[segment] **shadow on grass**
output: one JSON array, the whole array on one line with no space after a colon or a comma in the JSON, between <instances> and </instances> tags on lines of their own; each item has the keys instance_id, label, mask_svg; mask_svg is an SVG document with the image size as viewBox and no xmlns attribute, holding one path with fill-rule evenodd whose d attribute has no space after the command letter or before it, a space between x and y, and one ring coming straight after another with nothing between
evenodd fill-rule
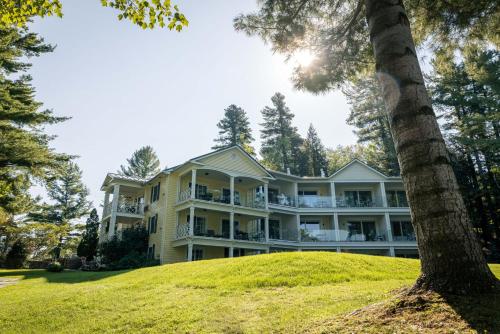
<instances>
[{"instance_id":1,"label":"shadow on grass","mask_svg":"<svg viewBox=\"0 0 500 334\"><path fill-rule=\"evenodd\" d=\"M11 270L9 271L0 271L0 278L16 276L21 277L21 280L44 278L49 283L64 283L71 284L96 281L128 272L132 270L110 271L97 272L75 271L66 270L58 273L49 272L45 270Z\"/></svg>"},{"instance_id":2,"label":"shadow on grass","mask_svg":"<svg viewBox=\"0 0 500 334\"><path fill-rule=\"evenodd\" d=\"M446 302L464 321L468 323L470 327L480 333L500 333L500 284L498 284L494 293L478 295L467 297L452 295L446 295L442 296Z\"/></svg>"}]
</instances>

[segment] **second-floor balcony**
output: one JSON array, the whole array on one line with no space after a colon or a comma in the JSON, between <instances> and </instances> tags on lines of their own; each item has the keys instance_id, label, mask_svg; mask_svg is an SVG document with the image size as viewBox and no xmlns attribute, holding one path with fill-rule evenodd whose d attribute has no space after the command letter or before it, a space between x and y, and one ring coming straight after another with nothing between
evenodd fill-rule
<instances>
[{"instance_id":1,"label":"second-floor balcony","mask_svg":"<svg viewBox=\"0 0 500 334\"><path fill-rule=\"evenodd\" d=\"M364 208L381 207L383 206L381 202L381 201L371 199L373 198L358 199L354 199L350 198L340 197L341 198L336 198L336 203L337 207L342 208Z\"/></svg>"},{"instance_id":2,"label":"second-floor balcony","mask_svg":"<svg viewBox=\"0 0 500 334\"><path fill-rule=\"evenodd\" d=\"M308 195L299 195L298 198L298 203L300 208L331 208L332 206L332 197L330 196Z\"/></svg>"},{"instance_id":3,"label":"second-floor balcony","mask_svg":"<svg viewBox=\"0 0 500 334\"><path fill-rule=\"evenodd\" d=\"M120 199L118 202L116 212L119 213L134 215L144 215L144 203L132 200ZM104 215L106 216L111 215L112 211L112 203L109 203L106 207L104 211Z\"/></svg>"},{"instance_id":4,"label":"second-floor balcony","mask_svg":"<svg viewBox=\"0 0 500 334\"><path fill-rule=\"evenodd\" d=\"M231 204L231 198L230 194L226 192L219 189L214 189L206 188L201 191L196 191L194 198L200 200L216 203L227 204ZM245 196L241 196L238 191L234 195L234 205L253 208L263 209L266 207L265 198L264 194L260 193L254 194L248 194ZM191 190L192 189L188 188L181 191L178 198L180 202L191 199Z\"/></svg>"}]
</instances>

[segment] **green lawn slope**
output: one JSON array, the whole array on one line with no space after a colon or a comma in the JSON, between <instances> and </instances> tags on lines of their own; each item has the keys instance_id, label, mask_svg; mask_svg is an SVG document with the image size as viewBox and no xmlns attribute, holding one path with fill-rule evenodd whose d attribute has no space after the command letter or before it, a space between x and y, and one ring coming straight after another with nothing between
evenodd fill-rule
<instances>
[{"instance_id":1,"label":"green lawn slope","mask_svg":"<svg viewBox=\"0 0 500 334\"><path fill-rule=\"evenodd\" d=\"M35 270L0 270L0 278L19 278L18 283L0 288L0 333L216 333L325 332L330 330L325 324L339 325L337 319L355 310L388 298L391 291L410 285L418 275L419 265L417 260L321 252L294 252L175 264L129 271L107 272L75 272L51 273ZM493 270L500 277L500 266L494 264Z\"/></svg>"}]
</instances>

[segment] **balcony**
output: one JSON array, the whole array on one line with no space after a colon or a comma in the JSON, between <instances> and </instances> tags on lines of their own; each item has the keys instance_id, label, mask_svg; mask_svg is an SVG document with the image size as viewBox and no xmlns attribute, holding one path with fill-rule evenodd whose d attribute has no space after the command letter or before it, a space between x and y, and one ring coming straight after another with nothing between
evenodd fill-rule
<instances>
[{"instance_id":1,"label":"balcony","mask_svg":"<svg viewBox=\"0 0 500 334\"><path fill-rule=\"evenodd\" d=\"M234 240L254 241L261 242L265 242L265 236L264 231L254 232L247 232L238 230L234 230ZM218 235L215 231L210 229L205 231L197 229L193 232L193 236L205 237L230 240L229 232L226 232ZM181 224L177 226L176 235L177 239L185 238L189 236L190 232L189 224Z\"/></svg>"},{"instance_id":2,"label":"balcony","mask_svg":"<svg viewBox=\"0 0 500 334\"><path fill-rule=\"evenodd\" d=\"M118 203L116 212L119 213L133 215L144 215L144 203L140 202L137 202L132 200L120 199ZM109 203L105 208L104 212L104 216L106 216L111 215L112 211L112 203Z\"/></svg>"},{"instance_id":3,"label":"balcony","mask_svg":"<svg viewBox=\"0 0 500 334\"><path fill-rule=\"evenodd\" d=\"M367 208L378 207L382 207L382 203L379 201L373 201L372 199L356 200L355 200L348 198L340 197L342 198L337 198L336 201L337 207L342 208Z\"/></svg>"},{"instance_id":4,"label":"balcony","mask_svg":"<svg viewBox=\"0 0 500 334\"><path fill-rule=\"evenodd\" d=\"M271 204L289 207L296 207L296 201L294 196L290 196L283 194L278 194L280 195L273 196L269 196L269 204Z\"/></svg>"},{"instance_id":5,"label":"balcony","mask_svg":"<svg viewBox=\"0 0 500 334\"><path fill-rule=\"evenodd\" d=\"M298 198L298 203L300 208L331 208L332 206L332 200L331 196L327 196L307 195L299 195Z\"/></svg>"},{"instance_id":6,"label":"balcony","mask_svg":"<svg viewBox=\"0 0 500 334\"><path fill-rule=\"evenodd\" d=\"M338 230L339 240L336 239L337 230L333 229L307 230L301 229L301 242L332 242L336 241L341 242L382 242L387 241L385 233L377 233L375 232L366 234L362 233L351 233L346 230Z\"/></svg>"},{"instance_id":7,"label":"balcony","mask_svg":"<svg viewBox=\"0 0 500 334\"><path fill-rule=\"evenodd\" d=\"M201 191L196 192L195 199L201 200L214 203L230 204L231 200L230 195L223 192L219 189L211 189L207 188L206 191L201 192ZM254 196L250 195L243 197L240 196L239 193L234 193L234 205L252 208L265 209L265 196L259 193ZM191 189L188 188L180 192L178 198L180 202L185 201L191 198Z\"/></svg>"}]
</instances>

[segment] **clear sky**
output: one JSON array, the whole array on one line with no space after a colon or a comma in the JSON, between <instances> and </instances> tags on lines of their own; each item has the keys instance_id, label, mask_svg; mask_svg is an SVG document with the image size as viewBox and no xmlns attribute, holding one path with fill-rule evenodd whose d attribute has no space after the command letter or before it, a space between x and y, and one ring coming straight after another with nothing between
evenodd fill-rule
<instances>
[{"instance_id":1,"label":"clear sky","mask_svg":"<svg viewBox=\"0 0 500 334\"><path fill-rule=\"evenodd\" d=\"M176 1L190 21L189 27L180 33L163 30L145 31L126 21L118 21L114 10L101 7L99 0L85 1L63 0L64 18L37 19L30 29L44 37L46 41L57 46L55 52L32 60L34 65L30 72L33 77L38 99L57 114L72 117L69 121L48 128L49 133L59 136L52 144L59 152L79 155L78 163L82 169L84 181L89 188L95 207L101 203L103 196L99 189L107 172L115 172L135 150L144 145L152 145L159 156L162 167L174 165L209 151L218 132L216 125L228 105L235 104L243 108L249 116L258 148L262 108L270 103L270 96L279 91L285 95L287 104L295 115L294 123L304 136L310 123L314 124L326 147L353 144L356 140L351 128L345 122L349 109L345 99L339 92L316 96L309 93L296 91L289 80L293 64L284 62L283 56L271 53L269 46L256 37L250 38L233 30L232 21L236 15L255 10L256 0Z\"/></svg>"}]
</instances>

